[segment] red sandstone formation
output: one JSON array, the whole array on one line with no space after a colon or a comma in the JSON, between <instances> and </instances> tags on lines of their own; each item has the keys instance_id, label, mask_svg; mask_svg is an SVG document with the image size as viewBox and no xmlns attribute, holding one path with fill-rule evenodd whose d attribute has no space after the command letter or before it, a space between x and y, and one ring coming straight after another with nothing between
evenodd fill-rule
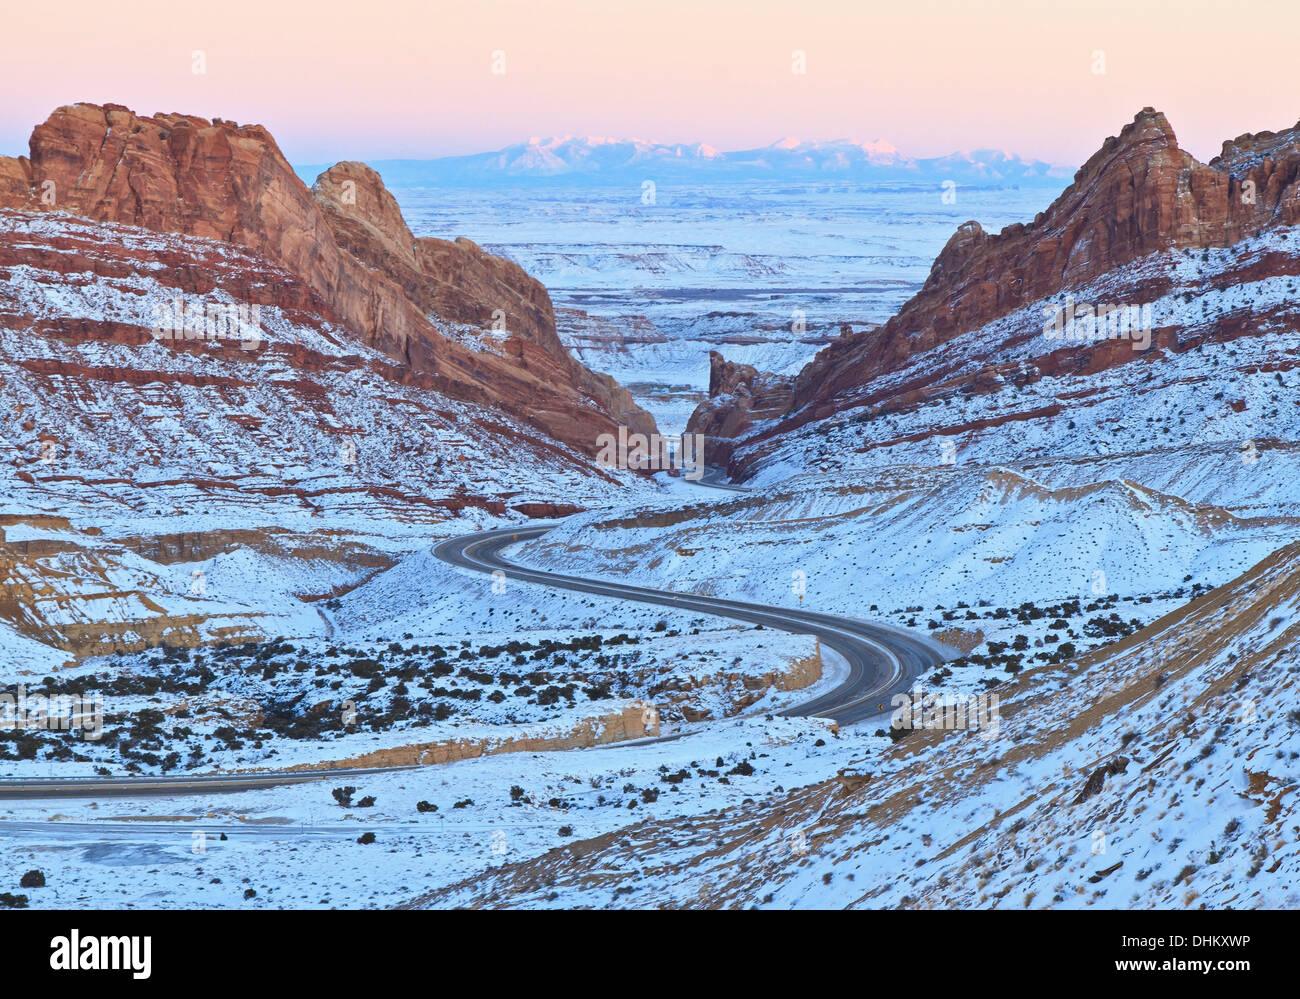
<instances>
[{"instance_id":1,"label":"red sandstone formation","mask_svg":"<svg viewBox=\"0 0 1300 999\"><path fill-rule=\"evenodd\" d=\"M569 356L556 337L549 298L542 287L511 263L486 254L467 241L414 240L375 172L358 164L339 164L320 178L315 195L296 176L266 128L176 114L140 118L123 106L78 104L57 109L30 137L30 158L0 158L0 207L33 212L55 210L144 229L203 237L244 246L300 279L319 304L322 318L338 321L366 343L392 356L413 378L455 398L495 407L588 454L597 451L596 438L623 423L643 432L654 431L653 421L609 378L589 372ZM498 351L472 349L440 334L429 314L450 322L487 325L499 309L510 335ZM344 204L338 196L342 181L356 177L356 204Z\"/></svg>"},{"instance_id":2,"label":"red sandstone formation","mask_svg":"<svg viewBox=\"0 0 1300 999\"><path fill-rule=\"evenodd\" d=\"M745 445L759 447L806 423L866 404L879 411L906 407L937 393L988 391L1003 382L1063 372L1083 374L1117 364L1157 359L1161 352L1136 353L1125 344L1105 344L1087 352L1063 350L1048 356L1033 370L988 363L1001 345L992 342L982 345L986 362L978 376L961 375L959 387L951 379L979 364L979 357L944 349L955 338L1050 296L1063 296L1109 274L1123 285L1126 266L1154 254L1229 245L1270 229L1300 223L1300 125L1286 132L1245 135L1224 143L1221 155L1204 165L1180 148L1165 115L1146 107L1082 166L1070 187L1030 224L1016 224L990 235L975 221L962 224L936 259L924 287L891 319L878 329L842 336L823 350L799 373L781 413L776 395L756 414L752 386L763 376L725 377L691 418L689 429L724 438L750 434ZM1126 302L1150 301L1168 290L1169 278L1147 275L1140 286L1128 286ZM885 379L924 355L930 359L904 385ZM1156 347L1178 348L1179 330L1164 328L1153 332ZM1276 273L1295 273L1293 255L1265 262ZM1041 333L1040 325L1016 333L1025 337ZM760 417L773 422L755 428Z\"/></svg>"}]
</instances>

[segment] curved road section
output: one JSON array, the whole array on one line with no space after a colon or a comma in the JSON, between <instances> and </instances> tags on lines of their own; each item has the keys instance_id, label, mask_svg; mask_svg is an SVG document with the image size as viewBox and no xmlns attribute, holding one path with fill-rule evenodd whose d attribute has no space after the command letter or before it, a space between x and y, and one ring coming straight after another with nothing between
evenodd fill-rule
<instances>
[{"instance_id":1,"label":"curved road section","mask_svg":"<svg viewBox=\"0 0 1300 999\"><path fill-rule=\"evenodd\" d=\"M957 654L934 642L867 622L803 610L651 589L534 569L511 563L502 554L502 548L540 536L555 527L551 525L500 529L448 539L433 548L437 558L456 566L487 573L504 572L508 578L576 591L723 616L789 632L814 635L844 658L850 668L846 679L835 688L780 713L789 716L820 716L847 725L887 713L892 695L907 691L923 673ZM274 772L122 778L0 779L0 799L99 797L126 797L243 791L317 780L365 776L386 770L350 768Z\"/></svg>"},{"instance_id":2,"label":"curved road section","mask_svg":"<svg viewBox=\"0 0 1300 999\"><path fill-rule=\"evenodd\" d=\"M571 576L520 566L505 559L501 552L507 546L543 535L555 524L523 529L506 528L450 539L436 546L433 553L444 562L484 572L504 572L506 577L576 591L696 611L741 620L788 632L813 635L840 654L849 664L849 675L842 684L814 699L784 710L781 715L826 717L846 726L888 712L890 698L907 690L924 673L957 654L938 643L872 623L821 613L633 586L617 582Z\"/></svg>"}]
</instances>

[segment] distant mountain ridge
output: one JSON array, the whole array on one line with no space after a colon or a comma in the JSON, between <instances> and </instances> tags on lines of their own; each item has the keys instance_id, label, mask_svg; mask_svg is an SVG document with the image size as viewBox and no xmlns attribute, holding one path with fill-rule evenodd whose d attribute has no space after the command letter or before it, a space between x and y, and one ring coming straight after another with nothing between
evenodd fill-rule
<instances>
[{"instance_id":1,"label":"distant mountain ridge","mask_svg":"<svg viewBox=\"0 0 1300 999\"><path fill-rule=\"evenodd\" d=\"M825 179L886 183L940 184L949 180L959 185L998 186L1065 186L1076 168L1029 159L1001 150L981 149L928 158L912 158L888 142L821 141L784 138L764 147L726 152L704 143L664 144L637 139L568 136L546 138L536 137L492 152L430 159L397 159L374 162L386 184L398 187L476 184L573 178L588 182L693 178L749 180L760 179L802 181ZM302 164L294 168L308 184L326 167Z\"/></svg>"}]
</instances>

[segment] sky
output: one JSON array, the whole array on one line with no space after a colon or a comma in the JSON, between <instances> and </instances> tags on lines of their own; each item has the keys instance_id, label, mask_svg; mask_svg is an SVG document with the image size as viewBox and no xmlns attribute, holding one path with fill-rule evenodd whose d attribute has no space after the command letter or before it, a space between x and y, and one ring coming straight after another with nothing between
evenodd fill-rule
<instances>
[{"instance_id":1,"label":"sky","mask_svg":"<svg viewBox=\"0 0 1300 999\"><path fill-rule=\"evenodd\" d=\"M1148 104L1166 113L1183 147L1204 161L1217 153L1223 140L1247 132L1288 128L1300 117L1300 96L1293 67L1300 17L1298 0L748 0L456 0L314 0L227 0L212 4L157 0L39 4L7 0L0 27L0 154L25 154L32 127L60 105L81 101L124 104L140 114L175 111L267 126L293 163L433 157L487 151L536 136L575 134L708 144L723 150L759 147L781 138L885 140L916 157L989 147L1076 166Z\"/></svg>"}]
</instances>

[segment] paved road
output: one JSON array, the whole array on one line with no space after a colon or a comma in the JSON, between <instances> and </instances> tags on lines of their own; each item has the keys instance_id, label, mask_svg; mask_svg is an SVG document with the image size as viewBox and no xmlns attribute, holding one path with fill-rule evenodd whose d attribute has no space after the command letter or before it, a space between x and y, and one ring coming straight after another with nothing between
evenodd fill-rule
<instances>
[{"instance_id":1,"label":"paved road","mask_svg":"<svg viewBox=\"0 0 1300 999\"><path fill-rule=\"evenodd\" d=\"M911 687L914 680L950 656L936 643L867 622L795 608L785 608L652 589L525 568L508 561L500 552L506 547L548 532L555 524L523 528L508 528L452 538L436 546L433 554L450 564L487 573L504 572L507 577L554 587L723 616L789 632L814 635L844 658L850 668L847 677L837 687L782 712L785 716L824 716L845 725L888 714L890 697ZM131 797L243 791L325 779L343 781L385 770L340 768L306 771L120 778L0 779L0 799Z\"/></svg>"},{"instance_id":2,"label":"paved road","mask_svg":"<svg viewBox=\"0 0 1300 999\"><path fill-rule=\"evenodd\" d=\"M172 796L182 794L244 791L317 781L327 778L344 779L411 769L415 767L389 768L348 768L316 770L147 777L109 777L13 779L0 779L0 800L9 799Z\"/></svg>"},{"instance_id":3,"label":"paved road","mask_svg":"<svg viewBox=\"0 0 1300 999\"><path fill-rule=\"evenodd\" d=\"M814 635L841 655L849 665L849 676L833 690L781 712L786 715L827 717L847 725L887 713L892 695L908 690L916 679L954 654L931 641L868 622L791 607L787 608L653 589L526 568L504 559L502 548L545 534L556 525L544 525L522 529L508 528L450 539L434 547L436 557L456 565L488 573L503 572L506 577L555 587L695 611L742 620L793 633Z\"/></svg>"},{"instance_id":4,"label":"paved road","mask_svg":"<svg viewBox=\"0 0 1300 999\"><path fill-rule=\"evenodd\" d=\"M717 466L706 466L703 476L693 484L720 490L739 492L750 492L749 487L738 485L725 480L726 470Z\"/></svg>"}]
</instances>

